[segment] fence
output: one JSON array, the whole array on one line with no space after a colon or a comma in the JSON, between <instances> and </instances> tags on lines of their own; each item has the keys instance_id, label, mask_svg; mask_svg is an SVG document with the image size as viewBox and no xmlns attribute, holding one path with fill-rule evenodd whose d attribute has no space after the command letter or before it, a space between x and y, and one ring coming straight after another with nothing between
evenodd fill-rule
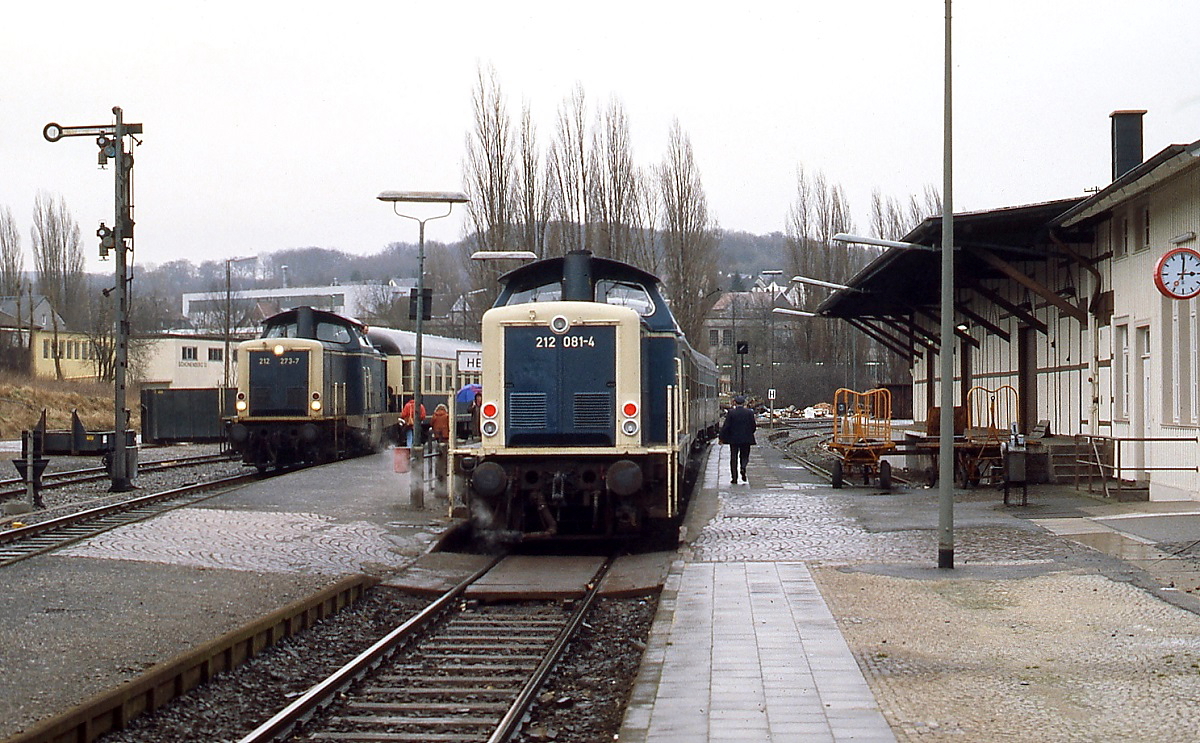
<instances>
[{"instance_id":1,"label":"fence","mask_svg":"<svg viewBox=\"0 0 1200 743\"><path fill-rule=\"evenodd\" d=\"M1098 478L1103 489L1105 497L1113 497L1109 485L1110 481L1115 482L1118 500L1124 491L1148 489L1149 484L1132 476L1126 477L1126 473L1146 473L1156 471L1198 471L1197 466L1148 466L1143 463L1135 465L1124 465L1123 444L1182 442L1200 443L1199 437L1115 437L1076 433L1075 438L1075 465L1074 471L1075 489L1080 489L1080 464L1085 473L1088 493L1094 492L1093 481Z\"/></svg>"}]
</instances>

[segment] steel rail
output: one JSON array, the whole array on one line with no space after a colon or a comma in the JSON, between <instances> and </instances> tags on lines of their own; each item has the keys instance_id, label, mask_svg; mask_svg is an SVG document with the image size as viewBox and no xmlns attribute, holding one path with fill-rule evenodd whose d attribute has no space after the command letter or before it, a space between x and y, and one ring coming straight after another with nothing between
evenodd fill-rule
<instances>
[{"instance_id":1,"label":"steel rail","mask_svg":"<svg viewBox=\"0 0 1200 743\"><path fill-rule=\"evenodd\" d=\"M108 479L108 468L102 466L66 471L43 473L42 490L64 487L69 485ZM139 469L144 472L153 472L223 461L233 461L233 458L225 454L209 454L192 457L157 460L140 464ZM16 478L0 480L0 488L10 488L6 490L0 490L0 498L24 494L26 490L24 479ZM44 482L51 478L53 482Z\"/></svg>"},{"instance_id":2,"label":"steel rail","mask_svg":"<svg viewBox=\"0 0 1200 743\"><path fill-rule=\"evenodd\" d=\"M485 566L452 588L420 612L407 620L326 679L311 688L274 716L240 739L237 743L263 743L286 740L298 725L307 721L314 714L327 706L344 690L389 659L419 632L425 628L445 610L472 584L493 568L501 558L497 556Z\"/></svg>"},{"instance_id":3,"label":"steel rail","mask_svg":"<svg viewBox=\"0 0 1200 743\"><path fill-rule=\"evenodd\" d=\"M522 722L537 694L558 663L570 640L574 637L587 614L593 605L599 593L599 587L615 559L610 556L602 565L588 585L588 590L585 596L577 605L572 615L514 701L489 738L487 743L508 743L519 730Z\"/></svg>"}]
</instances>

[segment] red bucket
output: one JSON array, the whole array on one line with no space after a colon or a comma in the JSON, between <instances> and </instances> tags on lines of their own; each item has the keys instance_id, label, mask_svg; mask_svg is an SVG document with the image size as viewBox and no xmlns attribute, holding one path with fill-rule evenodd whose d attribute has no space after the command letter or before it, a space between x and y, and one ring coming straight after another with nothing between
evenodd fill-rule
<instances>
[{"instance_id":1,"label":"red bucket","mask_svg":"<svg viewBox=\"0 0 1200 743\"><path fill-rule=\"evenodd\" d=\"M411 452L410 448L404 447L396 447L394 450L394 456L393 460L394 472L399 473L408 473L410 470L411 456Z\"/></svg>"}]
</instances>

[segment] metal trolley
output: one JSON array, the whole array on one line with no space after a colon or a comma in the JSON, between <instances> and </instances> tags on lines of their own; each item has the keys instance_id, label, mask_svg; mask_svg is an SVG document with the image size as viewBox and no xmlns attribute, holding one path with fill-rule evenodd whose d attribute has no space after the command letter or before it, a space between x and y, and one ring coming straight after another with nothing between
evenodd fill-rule
<instances>
[{"instance_id":1,"label":"metal trolley","mask_svg":"<svg viewBox=\"0 0 1200 743\"><path fill-rule=\"evenodd\" d=\"M892 482L891 464L881 458L896 448L891 431L891 392L885 389L874 389L863 392L842 388L835 392L833 430L832 436L824 445L836 457L831 472L833 488L841 488L846 478L859 471L866 486L877 476L880 488L890 489Z\"/></svg>"}]
</instances>

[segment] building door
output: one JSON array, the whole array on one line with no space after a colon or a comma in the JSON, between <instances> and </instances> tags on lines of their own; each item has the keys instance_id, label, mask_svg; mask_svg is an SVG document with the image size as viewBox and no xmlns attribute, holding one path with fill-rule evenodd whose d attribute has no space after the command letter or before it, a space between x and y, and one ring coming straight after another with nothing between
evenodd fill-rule
<instances>
[{"instance_id":1,"label":"building door","mask_svg":"<svg viewBox=\"0 0 1200 743\"><path fill-rule=\"evenodd\" d=\"M1126 476L1145 483L1148 479L1148 473L1144 468L1148 464L1146 458L1147 454L1145 442L1150 425L1149 414L1152 395L1152 388L1150 376L1151 364L1150 355L1151 335L1149 325L1136 327L1135 334L1134 385L1131 416L1131 436L1134 440L1130 444L1130 461L1127 465L1132 469Z\"/></svg>"},{"instance_id":2,"label":"building door","mask_svg":"<svg viewBox=\"0 0 1200 743\"><path fill-rule=\"evenodd\" d=\"M1037 423L1038 406L1037 336L1038 332L1035 328L1023 327L1018 330L1018 372L1019 420L1021 432L1029 434Z\"/></svg>"}]
</instances>

